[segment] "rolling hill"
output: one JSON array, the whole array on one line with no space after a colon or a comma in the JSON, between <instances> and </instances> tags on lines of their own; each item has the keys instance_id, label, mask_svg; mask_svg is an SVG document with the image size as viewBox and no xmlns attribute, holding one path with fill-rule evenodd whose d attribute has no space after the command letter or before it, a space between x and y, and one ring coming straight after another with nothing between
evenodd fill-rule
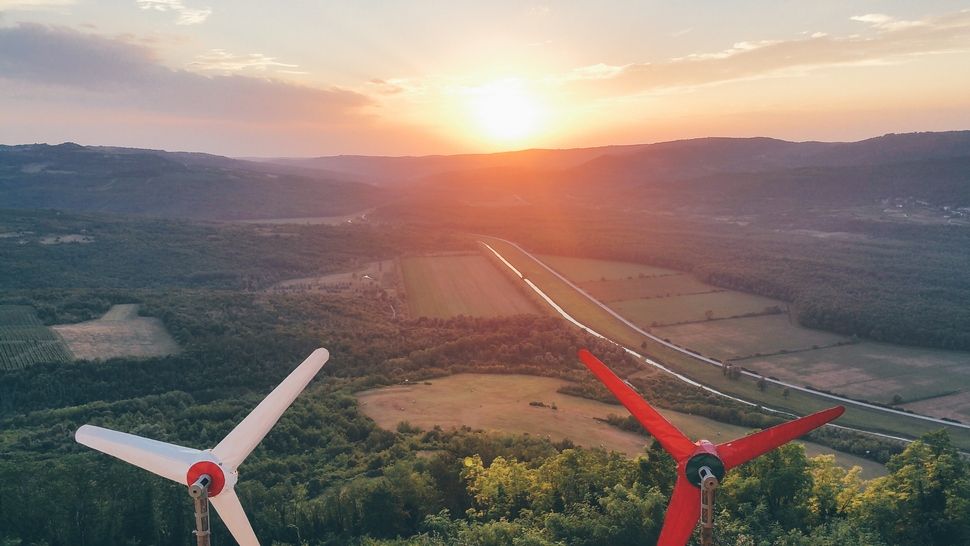
<instances>
[{"instance_id":1,"label":"rolling hill","mask_svg":"<svg viewBox=\"0 0 970 546\"><path fill-rule=\"evenodd\" d=\"M66 143L58 145L38 144L0 147L0 194L5 208L30 209L55 209L197 219L226 220L343 215L363 210L388 201L389 192L327 173L249 162L205 154L175 153L152 150L84 146Z\"/></svg>"}]
</instances>

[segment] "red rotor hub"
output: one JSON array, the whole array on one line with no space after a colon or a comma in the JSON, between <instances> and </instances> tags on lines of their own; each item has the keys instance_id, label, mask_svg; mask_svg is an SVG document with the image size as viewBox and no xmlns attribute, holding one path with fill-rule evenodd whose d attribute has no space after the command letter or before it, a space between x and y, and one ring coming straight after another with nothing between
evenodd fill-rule
<instances>
[{"instance_id":1,"label":"red rotor hub","mask_svg":"<svg viewBox=\"0 0 970 546\"><path fill-rule=\"evenodd\" d=\"M212 461L199 461L191 466L187 472L186 478L188 486L190 486L203 475L207 474L210 476L211 482L208 488L208 496L213 497L219 494L225 486L225 476L220 466Z\"/></svg>"}]
</instances>

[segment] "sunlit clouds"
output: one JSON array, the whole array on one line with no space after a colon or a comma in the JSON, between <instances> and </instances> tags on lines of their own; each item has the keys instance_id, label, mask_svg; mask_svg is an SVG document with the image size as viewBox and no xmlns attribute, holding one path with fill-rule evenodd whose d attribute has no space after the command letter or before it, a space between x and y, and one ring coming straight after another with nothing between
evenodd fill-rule
<instances>
[{"instance_id":1,"label":"sunlit clouds","mask_svg":"<svg viewBox=\"0 0 970 546\"><path fill-rule=\"evenodd\" d=\"M180 0L136 0L137 5L144 10L150 10L162 12L173 12L176 16L175 22L179 25L194 25L203 23L212 13L212 9L208 7L198 8L192 8L187 6Z\"/></svg>"},{"instance_id":2,"label":"sunlit clouds","mask_svg":"<svg viewBox=\"0 0 970 546\"><path fill-rule=\"evenodd\" d=\"M250 71L263 72L277 72L283 74L306 74L305 71L297 70L299 65L280 62L276 58L260 53L234 54L223 49L212 49L197 56L194 61L188 64L186 68L205 72L227 74Z\"/></svg>"},{"instance_id":3,"label":"sunlit clouds","mask_svg":"<svg viewBox=\"0 0 970 546\"><path fill-rule=\"evenodd\" d=\"M277 4L267 19L266 6L217 0L129 0L124 7L66 0L0 0L0 142L82 140L86 143L193 149L234 155L417 154L496 151L528 147L568 147L645 142L705 136L770 136L791 139L848 140L892 132L957 129L970 127L970 52L970 11L939 0L888 9L851 1L827 7L805 5L806 14L793 14L772 3L743 2L744 7L709 4L702 8L656 3L527 4L500 1L479 5L371 3ZM79 121L57 125L52 112ZM121 130L139 140L121 141ZM133 120L146 125L133 132Z\"/></svg>"}]
</instances>

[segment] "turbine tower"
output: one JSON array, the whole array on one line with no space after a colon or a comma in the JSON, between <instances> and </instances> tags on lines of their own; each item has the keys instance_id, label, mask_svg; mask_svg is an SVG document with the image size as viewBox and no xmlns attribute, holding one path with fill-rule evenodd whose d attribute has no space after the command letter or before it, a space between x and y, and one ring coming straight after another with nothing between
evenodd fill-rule
<instances>
[{"instance_id":1,"label":"turbine tower","mask_svg":"<svg viewBox=\"0 0 970 546\"><path fill-rule=\"evenodd\" d=\"M703 517L701 538L703 546L713 544L713 508L715 492L727 471L801 436L841 416L845 407L838 406L769 428L742 438L715 445L707 440L691 441L642 398L625 382L586 349L580 349L579 359L614 395L677 462L677 476L657 546L685 546L699 520Z\"/></svg>"},{"instance_id":2,"label":"turbine tower","mask_svg":"<svg viewBox=\"0 0 970 546\"><path fill-rule=\"evenodd\" d=\"M77 442L169 479L187 486L196 506L196 535L199 546L209 545L208 504L210 500L235 540L242 546L259 546L258 540L234 490L238 477L238 468L327 361L330 353L325 349L321 348L316 350L292 372L246 417L221 441L213 449L199 450L175 445L90 425L81 426L74 435Z\"/></svg>"}]
</instances>

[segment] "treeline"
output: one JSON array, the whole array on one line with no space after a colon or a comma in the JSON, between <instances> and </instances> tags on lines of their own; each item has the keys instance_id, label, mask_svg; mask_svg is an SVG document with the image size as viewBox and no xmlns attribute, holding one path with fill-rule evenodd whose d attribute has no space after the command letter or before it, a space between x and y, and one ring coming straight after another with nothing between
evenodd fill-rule
<instances>
[{"instance_id":1,"label":"treeline","mask_svg":"<svg viewBox=\"0 0 970 546\"><path fill-rule=\"evenodd\" d=\"M176 287L220 289L263 289L281 280L348 270L363 263L411 252L430 250L474 248L469 240L447 231L400 227L393 228L361 224L339 225L277 225L221 224L47 211L0 210L0 233L17 235L0 237L0 291L77 288L114 288L135 289ZM40 238L53 235L81 234L94 240L87 243L41 244Z\"/></svg>"}]
</instances>

